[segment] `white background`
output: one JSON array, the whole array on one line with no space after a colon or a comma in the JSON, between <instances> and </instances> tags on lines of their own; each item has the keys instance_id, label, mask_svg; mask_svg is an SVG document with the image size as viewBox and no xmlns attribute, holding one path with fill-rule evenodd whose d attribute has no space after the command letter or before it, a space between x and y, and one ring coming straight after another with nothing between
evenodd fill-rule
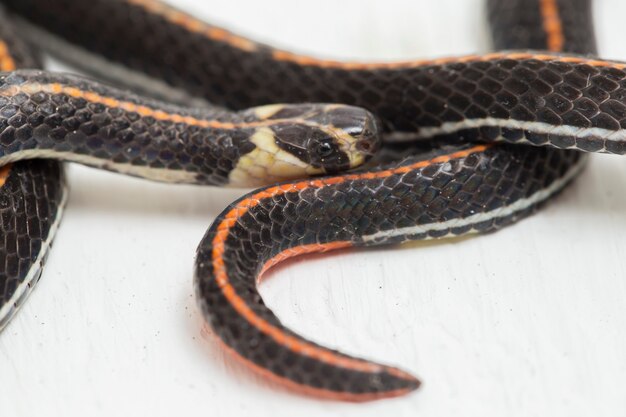
<instances>
[{"instance_id":1,"label":"white background","mask_svg":"<svg viewBox=\"0 0 626 417\"><path fill-rule=\"evenodd\" d=\"M285 324L323 344L406 368L425 381L421 390L403 398L363 404L344 404L301 397L267 384L227 358L202 328L192 293L192 268L195 247L212 220L240 191L154 184L75 166L68 167L71 197L43 278L25 306L0 337L0 416L237 415L273 416L309 415L516 416L625 416L626 407L626 159L606 156L596 157L575 184L539 214L498 233L477 238L337 254L296 261L278 269L262 286L263 296ZM322 0L304 2L227 0L206 2L182 0L176 3L200 16L260 39L301 51L336 57L391 59L460 54L488 49L482 1ZM620 0L597 0L596 18L603 55L626 60L623 19L626 7Z\"/></svg>"}]
</instances>

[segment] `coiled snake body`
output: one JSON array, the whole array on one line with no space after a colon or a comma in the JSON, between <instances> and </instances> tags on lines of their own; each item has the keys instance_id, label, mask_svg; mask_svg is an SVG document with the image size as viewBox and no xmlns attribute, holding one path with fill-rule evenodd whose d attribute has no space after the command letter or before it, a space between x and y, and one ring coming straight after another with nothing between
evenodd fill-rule
<instances>
[{"instance_id":1,"label":"coiled snake body","mask_svg":"<svg viewBox=\"0 0 626 417\"><path fill-rule=\"evenodd\" d=\"M626 64L566 53L594 53L595 49L587 0L488 1L496 48L548 49L542 52L523 50L427 61L369 64L318 60L270 48L205 23L155 0L80 1L76 0L2 0L8 7L28 20L26 32L37 33L36 25L55 34L47 46L81 65L85 51L95 51L116 64L116 70L99 72L138 88L156 85L146 77L160 77L181 101L187 92L240 113L212 110L211 114L149 100L73 77L37 72L17 72L1 77L0 99L15 112L4 119L25 142L1 141L5 161L31 155L60 156L136 175L158 171L153 178L180 181L224 184L238 168L232 159L215 167L222 151L187 147L205 128L211 134L201 142L210 148L223 137L237 157L260 150L292 162L288 177L334 171L359 165L378 147L377 134L381 129L390 144L368 166L349 173L280 183L256 190L230 205L213 223L198 247L195 276L196 294L207 322L228 350L261 373L302 392L343 400L365 400L405 394L420 385L413 376L399 369L354 358L306 340L285 327L265 305L257 290L257 279L276 263L293 256L334 249L492 231L525 217L565 187L584 168L584 152L626 153ZM51 126L37 130L22 104L58 104ZM266 168L235 175L241 180L277 180ZM336 105L295 105L263 106L275 102L330 102L362 107L368 110ZM176 60L165 55L159 46L175 41ZM61 50L62 41L81 44L83 49ZM147 125L135 133L131 118ZM126 27L124 43L117 42L120 27ZM197 153L212 156L211 163L195 158ZM160 139L147 145L145 132ZM182 161L173 157L177 150L187 157ZM23 116L18 127L10 123L17 116ZM151 43L145 42L145 30L150 32ZM380 118L379 126L368 111ZM26 125L29 134L18 134ZM139 150L150 148L149 157Z\"/></svg>"}]
</instances>

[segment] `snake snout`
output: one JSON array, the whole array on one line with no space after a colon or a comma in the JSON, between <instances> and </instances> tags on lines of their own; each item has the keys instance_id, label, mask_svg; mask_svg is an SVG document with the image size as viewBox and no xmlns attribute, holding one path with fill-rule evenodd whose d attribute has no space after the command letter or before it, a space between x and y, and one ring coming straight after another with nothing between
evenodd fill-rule
<instances>
[{"instance_id":1,"label":"snake snout","mask_svg":"<svg viewBox=\"0 0 626 417\"><path fill-rule=\"evenodd\" d=\"M362 164L373 156L380 148L382 143L381 138L381 129L377 118L367 110L357 107L341 105L329 105L326 123L336 129L337 142L340 148L347 156L349 160L348 168L353 168Z\"/></svg>"},{"instance_id":2,"label":"snake snout","mask_svg":"<svg viewBox=\"0 0 626 417\"><path fill-rule=\"evenodd\" d=\"M365 154L368 158L377 153L380 148L382 143L381 138L381 130L379 120L373 115L369 113L369 117L365 121L363 129L359 136L357 136L356 149Z\"/></svg>"}]
</instances>

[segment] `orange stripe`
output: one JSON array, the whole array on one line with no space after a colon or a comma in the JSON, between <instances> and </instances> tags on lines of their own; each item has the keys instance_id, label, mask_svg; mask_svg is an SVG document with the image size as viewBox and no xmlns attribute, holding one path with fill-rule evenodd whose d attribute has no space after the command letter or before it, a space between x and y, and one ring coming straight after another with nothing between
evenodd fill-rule
<instances>
[{"instance_id":1,"label":"orange stripe","mask_svg":"<svg viewBox=\"0 0 626 417\"><path fill-rule=\"evenodd\" d=\"M626 69L626 64L600 60L596 60L570 56L558 56L546 54L518 53L495 53L480 55L472 55L461 57L450 57L437 59L371 63L357 62L345 62L333 60L323 60L279 50L272 50L272 57L279 61L291 62L299 65L350 70L389 69L397 69L458 63L481 62L502 59L534 59L542 61L550 61L576 63L599 67L609 67L619 69ZM201 33L209 39L216 41L222 41L242 50L253 51L258 49L258 45L252 41L238 36L224 30L207 24L184 13L165 5L157 0L125 0L130 4L142 7L147 11L163 16L173 23L183 27L192 32ZM554 52L561 52L564 41L562 30L562 26L557 7L556 0L539 0L544 29L547 35L549 49ZM171 18L167 17L169 13L176 17Z\"/></svg>"},{"instance_id":2,"label":"orange stripe","mask_svg":"<svg viewBox=\"0 0 626 417\"><path fill-rule=\"evenodd\" d=\"M325 68L335 68L347 70L400 69L404 69L460 63L485 62L504 59L519 60L534 60L581 64L597 67L608 67L622 70L626 68L626 63L587 58L576 56L565 56L548 54L521 52L499 52L480 55L471 55L459 57L447 57L434 59L411 61L373 63L345 62L329 60L320 60L305 56L298 55L282 51L274 51L273 56L275 60L291 62L305 66L313 66Z\"/></svg>"},{"instance_id":3,"label":"orange stripe","mask_svg":"<svg viewBox=\"0 0 626 417\"><path fill-rule=\"evenodd\" d=\"M291 258L311 253L318 253L345 248L352 246L352 243L348 241L337 241L323 244L312 244L293 247L285 250L276 255L264 264L257 277L257 281L261 279L262 275L268 270L277 264Z\"/></svg>"},{"instance_id":4,"label":"orange stripe","mask_svg":"<svg viewBox=\"0 0 626 417\"><path fill-rule=\"evenodd\" d=\"M11 170L12 164L8 164L1 167L0 168L0 187L4 186L9 175Z\"/></svg>"},{"instance_id":5,"label":"orange stripe","mask_svg":"<svg viewBox=\"0 0 626 417\"><path fill-rule=\"evenodd\" d=\"M10 54L9 48L5 42L0 40L0 71L6 72L8 71L12 71L16 69L16 65L14 60Z\"/></svg>"},{"instance_id":6,"label":"orange stripe","mask_svg":"<svg viewBox=\"0 0 626 417\"><path fill-rule=\"evenodd\" d=\"M555 52L559 52L563 50L564 41L564 37L562 29L562 23L560 18L557 0L540 0L540 7L543 23L543 27L547 37L547 45L549 50Z\"/></svg>"},{"instance_id":7,"label":"orange stripe","mask_svg":"<svg viewBox=\"0 0 626 417\"><path fill-rule=\"evenodd\" d=\"M93 103L102 104L111 108L120 108L126 111L136 113L144 117L151 117L158 120L167 121L175 123L184 123L188 125L206 128L231 129L242 127L256 127L264 124L267 125L267 122L258 122L237 124L221 122L216 120L205 120L183 115L168 113L161 110L157 110L143 105L139 105L131 102L119 100L90 91L83 91L78 88L66 86L59 83L54 83L40 86L44 91L48 90L56 94L63 93L75 98L81 98Z\"/></svg>"},{"instance_id":8,"label":"orange stripe","mask_svg":"<svg viewBox=\"0 0 626 417\"><path fill-rule=\"evenodd\" d=\"M234 34L221 28L209 25L185 13L164 4L159 1L151 0L127 0L128 3L142 8L148 12L161 16L166 20L174 24L182 27L191 32L200 34L212 40L225 43L242 50L247 51L253 51L257 49L257 44L250 40Z\"/></svg>"},{"instance_id":9,"label":"orange stripe","mask_svg":"<svg viewBox=\"0 0 626 417\"><path fill-rule=\"evenodd\" d=\"M236 351L224 343L219 337L215 337L219 345L229 354L244 366L264 378L269 380L294 392L305 395L332 400L359 402L369 401L387 398L391 398L405 395L414 390L414 388L409 388L373 393L356 393L332 391L327 389L317 388L311 386L300 384L284 377L277 375L242 356ZM419 387L420 382L414 378L416 385L415 389ZM387 372L395 370L394 368L387 368Z\"/></svg>"},{"instance_id":10,"label":"orange stripe","mask_svg":"<svg viewBox=\"0 0 626 417\"><path fill-rule=\"evenodd\" d=\"M16 64L10 53L9 49L6 43L0 40L0 71L4 72L16 70ZM0 187L4 186L9 175L11 170L12 164L8 164L0 167Z\"/></svg>"},{"instance_id":11,"label":"orange stripe","mask_svg":"<svg viewBox=\"0 0 626 417\"><path fill-rule=\"evenodd\" d=\"M76 87L64 85L60 83L40 84L34 82L18 86L11 86L0 90L0 95L7 96L13 96L21 92L30 94L41 91L53 94L65 94L71 97L76 98L83 99L91 103L100 104L104 105L110 108L119 108L128 112L133 112L145 117L151 117L157 120L166 121L174 123L182 123L203 128L210 128L226 130L249 128L265 127L280 124L286 122L307 124L308 122L303 119L282 119L262 120L254 122L244 122L240 123L222 122L218 120L213 120L201 119L174 113L168 113L164 111L146 106L101 95L91 91L85 91Z\"/></svg>"},{"instance_id":12,"label":"orange stripe","mask_svg":"<svg viewBox=\"0 0 626 417\"><path fill-rule=\"evenodd\" d=\"M437 157L427 161L423 161L407 166L376 172L369 172L279 185L268 188L240 201L236 206L227 213L217 227L217 232L213 240L212 259L216 281L226 299L241 316L258 330L272 338L278 343L299 354L308 356L326 363L357 371L377 373L384 368L380 365L357 359L349 358L305 341L284 332L266 321L256 314L236 292L234 287L230 284L223 257L226 242L231 228L237 223L238 219L264 199L309 188L318 188L347 181L363 179L385 178L391 175L404 173L438 163L444 163L454 159L462 158L474 153L483 152L493 145L479 145L469 149ZM412 376L397 370L397 377L413 380ZM337 247L346 247L348 242L336 242ZM310 246L311 250L329 248L333 245L321 247Z\"/></svg>"}]
</instances>

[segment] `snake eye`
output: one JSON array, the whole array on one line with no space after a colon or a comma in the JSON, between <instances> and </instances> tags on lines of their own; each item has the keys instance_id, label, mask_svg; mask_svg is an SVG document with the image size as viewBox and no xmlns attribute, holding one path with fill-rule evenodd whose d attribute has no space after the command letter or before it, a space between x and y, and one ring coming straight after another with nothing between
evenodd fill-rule
<instances>
[{"instance_id":1,"label":"snake eye","mask_svg":"<svg viewBox=\"0 0 626 417\"><path fill-rule=\"evenodd\" d=\"M325 158L329 156L333 153L333 147L331 143L327 141L323 141L325 142L320 142L316 147L316 151L317 155L321 158Z\"/></svg>"}]
</instances>

